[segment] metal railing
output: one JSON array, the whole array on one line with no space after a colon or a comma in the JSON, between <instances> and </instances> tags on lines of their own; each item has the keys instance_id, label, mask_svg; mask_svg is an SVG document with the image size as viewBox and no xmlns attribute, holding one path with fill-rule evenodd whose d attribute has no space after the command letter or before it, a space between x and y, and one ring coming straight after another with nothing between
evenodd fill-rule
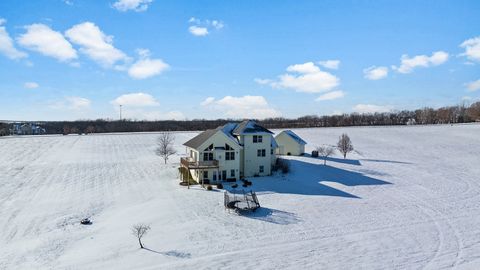
<instances>
[{"instance_id":1,"label":"metal railing","mask_svg":"<svg viewBox=\"0 0 480 270\"><path fill-rule=\"evenodd\" d=\"M181 158L181 165L185 167L194 169L197 168L213 168L218 167L218 160L204 161L196 161L193 159L188 157L186 158Z\"/></svg>"}]
</instances>

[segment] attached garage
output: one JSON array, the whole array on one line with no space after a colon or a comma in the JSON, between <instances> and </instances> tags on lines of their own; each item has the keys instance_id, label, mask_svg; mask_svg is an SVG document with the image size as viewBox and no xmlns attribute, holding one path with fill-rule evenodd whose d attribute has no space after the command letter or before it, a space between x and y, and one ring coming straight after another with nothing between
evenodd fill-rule
<instances>
[{"instance_id":1,"label":"attached garage","mask_svg":"<svg viewBox=\"0 0 480 270\"><path fill-rule=\"evenodd\" d=\"M278 145L277 152L278 155L292 155L297 156L305 154L305 146L307 143L291 130L285 130L280 133L275 137L275 141L276 141Z\"/></svg>"}]
</instances>

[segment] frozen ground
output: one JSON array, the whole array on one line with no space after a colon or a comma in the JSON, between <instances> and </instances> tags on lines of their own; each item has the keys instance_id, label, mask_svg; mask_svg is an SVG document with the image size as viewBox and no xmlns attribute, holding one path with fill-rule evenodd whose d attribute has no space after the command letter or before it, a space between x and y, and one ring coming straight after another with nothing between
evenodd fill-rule
<instances>
[{"instance_id":1,"label":"frozen ground","mask_svg":"<svg viewBox=\"0 0 480 270\"><path fill-rule=\"evenodd\" d=\"M291 158L292 173L285 177L252 178L252 182L263 208L252 216L238 216L224 211L222 192L203 190L197 187L189 190L178 185L176 169L178 157L171 158L171 164L165 165L154 153L156 134L23 137L0 138L0 269L257 269L425 269L474 268L480 266L480 124L453 126L354 128L308 129L295 131L309 143L307 151L320 144L334 144L342 132L348 133L358 151L344 160L337 155L329 160L325 167L320 160L307 157ZM152 229L144 241L149 250L140 250L130 231L131 225L139 222L149 223ZM180 145L196 133L177 133L176 140L180 153L185 151ZM94 225L82 226L78 220L90 215Z\"/></svg>"}]
</instances>

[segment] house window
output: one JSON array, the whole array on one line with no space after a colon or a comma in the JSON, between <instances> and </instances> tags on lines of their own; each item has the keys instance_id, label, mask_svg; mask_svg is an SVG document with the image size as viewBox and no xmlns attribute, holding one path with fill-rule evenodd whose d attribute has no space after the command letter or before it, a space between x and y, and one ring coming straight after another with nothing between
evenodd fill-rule
<instances>
[{"instance_id":1,"label":"house window","mask_svg":"<svg viewBox=\"0 0 480 270\"><path fill-rule=\"evenodd\" d=\"M225 158L227 160L235 160L235 154L234 149L227 144L225 144L225 151L226 149Z\"/></svg>"},{"instance_id":2,"label":"house window","mask_svg":"<svg viewBox=\"0 0 480 270\"><path fill-rule=\"evenodd\" d=\"M225 154L226 160L235 160L235 152L226 152L226 156Z\"/></svg>"},{"instance_id":3,"label":"house window","mask_svg":"<svg viewBox=\"0 0 480 270\"><path fill-rule=\"evenodd\" d=\"M264 149L258 149L257 152L257 156L260 157L265 157L266 155L266 150Z\"/></svg>"},{"instance_id":4,"label":"house window","mask_svg":"<svg viewBox=\"0 0 480 270\"><path fill-rule=\"evenodd\" d=\"M214 149L213 144L209 145L204 151L213 151L213 147Z\"/></svg>"},{"instance_id":5,"label":"house window","mask_svg":"<svg viewBox=\"0 0 480 270\"><path fill-rule=\"evenodd\" d=\"M211 152L204 152L203 155L203 160L206 161L212 161L213 159L213 153Z\"/></svg>"},{"instance_id":6,"label":"house window","mask_svg":"<svg viewBox=\"0 0 480 270\"><path fill-rule=\"evenodd\" d=\"M270 152L271 152L271 155L273 155L273 147Z\"/></svg>"},{"instance_id":7,"label":"house window","mask_svg":"<svg viewBox=\"0 0 480 270\"><path fill-rule=\"evenodd\" d=\"M260 165L262 166L259 166L259 172L262 173L264 172L264 166Z\"/></svg>"},{"instance_id":8,"label":"house window","mask_svg":"<svg viewBox=\"0 0 480 270\"><path fill-rule=\"evenodd\" d=\"M235 171L233 168L230 173L230 175L233 179L235 176Z\"/></svg>"},{"instance_id":9,"label":"house window","mask_svg":"<svg viewBox=\"0 0 480 270\"><path fill-rule=\"evenodd\" d=\"M253 135L253 143L262 143L263 141L263 137L260 135Z\"/></svg>"},{"instance_id":10,"label":"house window","mask_svg":"<svg viewBox=\"0 0 480 270\"><path fill-rule=\"evenodd\" d=\"M208 171L204 171L203 173L203 177L204 179L208 179Z\"/></svg>"}]
</instances>

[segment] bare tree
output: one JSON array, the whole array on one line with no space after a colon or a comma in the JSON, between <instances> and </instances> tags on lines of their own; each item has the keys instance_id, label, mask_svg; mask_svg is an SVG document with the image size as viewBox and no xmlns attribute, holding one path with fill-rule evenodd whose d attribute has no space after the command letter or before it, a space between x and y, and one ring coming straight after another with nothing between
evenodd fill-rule
<instances>
[{"instance_id":1,"label":"bare tree","mask_svg":"<svg viewBox=\"0 0 480 270\"><path fill-rule=\"evenodd\" d=\"M338 150L343 154L345 160L347 153L348 153L354 150L353 146L350 139L348 135L344 133L339 138L337 145Z\"/></svg>"},{"instance_id":2,"label":"bare tree","mask_svg":"<svg viewBox=\"0 0 480 270\"><path fill-rule=\"evenodd\" d=\"M324 160L324 165L326 165L326 161L328 157L332 155L335 151L336 150L332 147L328 146L321 146L316 148L316 152L317 150L320 157L321 156Z\"/></svg>"},{"instance_id":3,"label":"bare tree","mask_svg":"<svg viewBox=\"0 0 480 270\"><path fill-rule=\"evenodd\" d=\"M138 240L140 247L141 248L143 249L144 247L142 242L141 241L144 235L146 235L149 230L150 230L150 226L140 223L141 224L133 225L132 228L132 233Z\"/></svg>"},{"instance_id":4,"label":"bare tree","mask_svg":"<svg viewBox=\"0 0 480 270\"><path fill-rule=\"evenodd\" d=\"M166 164L169 157L170 156L176 153L176 151L173 146L174 142L174 137L172 133L170 132L164 132L162 133L161 133L157 140L159 140L157 142L158 146L156 150L156 154L160 156L164 159L165 163Z\"/></svg>"}]
</instances>

